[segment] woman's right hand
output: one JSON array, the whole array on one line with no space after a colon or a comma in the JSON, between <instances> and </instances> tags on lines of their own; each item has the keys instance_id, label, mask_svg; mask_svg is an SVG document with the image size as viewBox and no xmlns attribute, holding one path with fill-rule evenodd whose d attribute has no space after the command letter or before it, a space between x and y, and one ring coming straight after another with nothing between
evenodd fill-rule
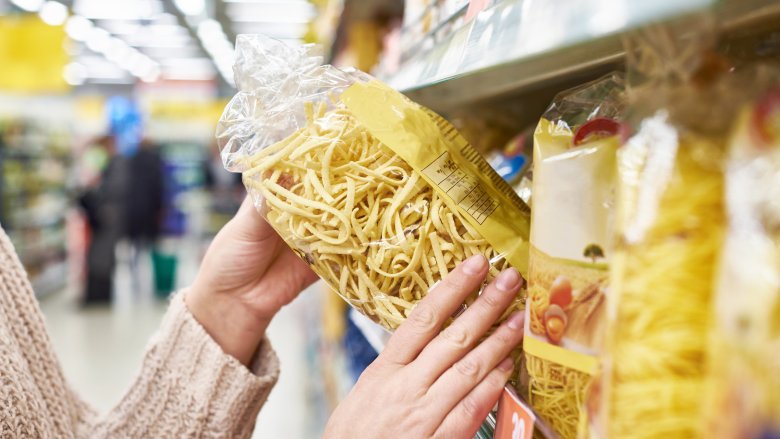
<instances>
[{"instance_id":1,"label":"woman's right hand","mask_svg":"<svg viewBox=\"0 0 780 439\"><path fill-rule=\"evenodd\" d=\"M453 271L417 305L406 321L399 326L380 355L364 372L350 393L334 412L326 428L324 438L472 438L497 400L513 369L510 353L522 341L524 318L523 312L514 313L491 335L479 344L482 337L513 301L522 283L522 278L514 268L504 271L489 285L475 302L447 328L441 332L443 323L457 311L468 295L479 288L488 271L487 259L474 255Z\"/></svg>"}]
</instances>

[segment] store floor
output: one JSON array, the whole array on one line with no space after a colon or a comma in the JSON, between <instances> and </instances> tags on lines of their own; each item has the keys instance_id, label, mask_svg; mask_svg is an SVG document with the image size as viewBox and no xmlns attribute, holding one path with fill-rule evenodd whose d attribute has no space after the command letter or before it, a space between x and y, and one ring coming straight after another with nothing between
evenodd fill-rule
<instances>
[{"instance_id":1,"label":"store floor","mask_svg":"<svg viewBox=\"0 0 780 439\"><path fill-rule=\"evenodd\" d=\"M75 304L73 290L52 294L41 301L50 334L67 378L76 391L86 400L101 411L106 411L118 401L131 382L139 367L146 344L156 329L166 309L166 303L154 298L150 288L138 290L132 286L129 264L121 262L117 271L114 304L109 308L80 310ZM303 329L300 318L301 308L306 307L307 294L303 299L282 310L269 328L269 337L280 358L282 369L280 379L259 417L254 438L286 437L294 439L307 437L307 425L300 420L305 419L307 370ZM189 242L177 253L191 256L180 260L178 285L184 286L191 281L197 268L197 260L202 248L198 243ZM151 285L150 264L141 264L140 271L143 285Z\"/></svg>"}]
</instances>

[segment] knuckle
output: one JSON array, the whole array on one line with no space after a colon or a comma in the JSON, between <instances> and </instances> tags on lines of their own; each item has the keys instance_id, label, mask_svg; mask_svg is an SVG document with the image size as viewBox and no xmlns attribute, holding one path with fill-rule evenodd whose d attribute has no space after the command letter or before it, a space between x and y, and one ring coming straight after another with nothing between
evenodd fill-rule
<instances>
[{"instance_id":1,"label":"knuckle","mask_svg":"<svg viewBox=\"0 0 780 439\"><path fill-rule=\"evenodd\" d=\"M502 330L505 328L500 328L494 332L493 338L501 345L506 345L513 344L515 341L512 332L506 330Z\"/></svg>"},{"instance_id":2,"label":"knuckle","mask_svg":"<svg viewBox=\"0 0 780 439\"><path fill-rule=\"evenodd\" d=\"M457 362L454 367L457 372L461 375L466 378L477 378L480 374L480 368L479 364L475 361L470 359L464 359Z\"/></svg>"},{"instance_id":3,"label":"knuckle","mask_svg":"<svg viewBox=\"0 0 780 439\"><path fill-rule=\"evenodd\" d=\"M463 412L467 419L473 418L478 414L479 410L479 405L475 399L472 395L468 395L461 401L461 408Z\"/></svg>"},{"instance_id":4,"label":"knuckle","mask_svg":"<svg viewBox=\"0 0 780 439\"><path fill-rule=\"evenodd\" d=\"M500 298L495 294L490 294L490 291L480 295L480 301L485 307L492 308L499 308L502 304Z\"/></svg>"},{"instance_id":5,"label":"knuckle","mask_svg":"<svg viewBox=\"0 0 780 439\"><path fill-rule=\"evenodd\" d=\"M416 307L412 313L409 316L408 320L413 327L421 331L427 332L433 330L436 325L436 316L432 309L428 306L421 305Z\"/></svg>"},{"instance_id":6,"label":"knuckle","mask_svg":"<svg viewBox=\"0 0 780 439\"><path fill-rule=\"evenodd\" d=\"M447 328L442 332L442 336L454 349L460 350L468 348L470 344L470 338L468 333L464 328L457 324L453 324Z\"/></svg>"}]
</instances>

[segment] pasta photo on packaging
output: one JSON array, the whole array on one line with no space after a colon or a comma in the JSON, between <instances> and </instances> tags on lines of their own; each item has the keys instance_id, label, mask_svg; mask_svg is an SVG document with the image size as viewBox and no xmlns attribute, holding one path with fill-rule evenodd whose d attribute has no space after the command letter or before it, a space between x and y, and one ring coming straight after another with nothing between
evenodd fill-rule
<instances>
[{"instance_id":1,"label":"pasta photo on packaging","mask_svg":"<svg viewBox=\"0 0 780 439\"><path fill-rule=\"evenodd\" d=\"M227 106L216 131L225 168L243 174L243 180L258 209L291 248L334 290L356 309L389 330L395 329L429 290L460 262L478 253L490 260L490 279L510 265L527 275L529 209L445 119L413 102L365 73L322 65L322 58L314 55L313 45L294 47L260 35L240 35L237 41L237 57L234 69L239 91ZM520 294L505 316L523 306L524 296Z\"/></svg>"},{"instance_id":2,"label":"pasta photo on packaging","mask_svg":"<svg viewBox=\"0 0 780 439\"><path fill-rule=\"evenodd\" d=\"M532 227L524 347L527 372L528 400L537 412L565 439L577 437L579 426L583 424L585 392L595 371L605 329L606 298L608 287L608 264L611 247L613 209L617 176L616 154L620 143L621 123L624 101L624 84L622 75L615 73L558 95L538 123L534 136Z\"/></svg>"}]
</instances>

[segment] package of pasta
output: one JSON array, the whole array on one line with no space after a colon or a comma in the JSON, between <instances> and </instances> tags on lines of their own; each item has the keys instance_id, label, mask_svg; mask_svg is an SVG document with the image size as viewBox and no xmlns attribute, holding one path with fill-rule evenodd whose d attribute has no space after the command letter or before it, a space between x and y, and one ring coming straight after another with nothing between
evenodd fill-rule
<instances>
[{"instance_id":1,"label":"package of pasta","mask_svg":"<svg viewBox=\"0 0 780 439\"><path fill-rule=\"evenodd\" d=\"M717 279L710 358L711 369L708 392L703 400L706 407L704 437L719 439L743 438L756 439L780 436L780 321L780 88L768 93L755 104L746 107L740 115L730 141L728 164L726 171L726 206L728 223Z\"/></svg>"},{"instance_id":2,"label":"package of pasta","mask_svg":"<svg viewBox=\"0 0 780 439\"><path fill-rule=\"evenodd\" d=\"M324 65L311 46L291 47L267 37L241 35L237 41L237 57L234 69L239 91L227 107L218 125L217 136L226 169L242 173L244 182L261 213L287 243L335 291L359 311L391 331L399 325L427 292L462 260L479 253L490 260L490 278L510 264L526 276L530 210L446 120L364 73ZM521 293L509 311L521 309L524 300Z\"/></svg>"},{"instance_id":3,"label":"package of pasta","mask_svg":"<svg viewBox=\"0 0 780 439\"><path fill-rule=\"evenodd\" d=\"M615 246L610 258L610 290L607 299L607 328L599 375L592 385L587 400L590 437L627 439L711 437L703 433L702 411L710 367L709 354L717 271L726 226L724 182L728 140L741 106L753 101L757 77L744 69L734 67L731 60L720 54L706 41L683 40L665 28L654 28L639 36L645 38L629 51L630 68L645 68L645 82L630 86L631 126L636 130L618 151L618 177L615 220ZM698 36L689 29L682 29L680 35Z\"/></svg>"},{"instance_id":4,"label":"package of pasta","mask_svg":"<svg viewBox=\"0 0 780 439\"><path fill-rule=\"evenodd\" d=\"M625 102L623 77L616 73L558 95L538 124L534 133L533 202L529 265L528 294L524 348L527 371L527 398L534 409L565 439L575 438L583 421L585 392L595 371L603 337L608 273L607 264L610 255L612 218L617 169L616 154L621 140L623 107Z\"/></svg>"}]
</instances>

